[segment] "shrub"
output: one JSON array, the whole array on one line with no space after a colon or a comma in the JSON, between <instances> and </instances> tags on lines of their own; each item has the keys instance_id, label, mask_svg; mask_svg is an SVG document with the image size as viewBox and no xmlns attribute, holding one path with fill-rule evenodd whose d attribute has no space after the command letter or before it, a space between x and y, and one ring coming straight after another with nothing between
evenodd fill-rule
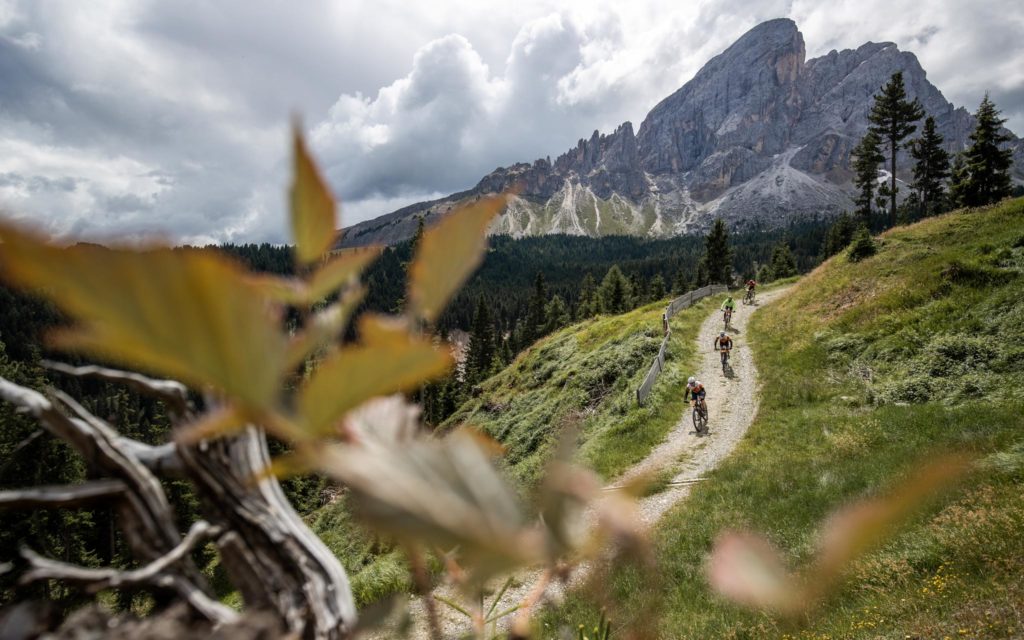
<instances>
[{"instance_id":1,"label":"shrub","mask_svg":"<svg viewBox=\"0 0 1024 640\"><path fill-rule=\"evenodd\" d=\"M851 262L858 262L873 255L877 252L877 246L866 227L861 227L855 235L848 251L848 257Z\"/></svg>"},{"instance_id":2,"label":"shrub","mask_svg":"<svg viewBox=\"0 0 1024 640\"><path fill-rule=\"evenodd\" d=\"M967 336L959 334L938 336L925 348L925 357L930 375L938 377L947 377L960 374L980 368L990 369L990 364L999 354L992 338L981 336Z\"/></svg>"},{"instance_id":3,"label":"shrub","mask_svg":"<svg viewBox=\"0 0 1024 640\"><path fill-rule=\"evenodd\" d=\"M1001 285L1007 283L1017 275L1013 272L958 260L953 260L942 270L941 275L944 280L956 285L980 287Z\"/></svg>"}]
</instances>

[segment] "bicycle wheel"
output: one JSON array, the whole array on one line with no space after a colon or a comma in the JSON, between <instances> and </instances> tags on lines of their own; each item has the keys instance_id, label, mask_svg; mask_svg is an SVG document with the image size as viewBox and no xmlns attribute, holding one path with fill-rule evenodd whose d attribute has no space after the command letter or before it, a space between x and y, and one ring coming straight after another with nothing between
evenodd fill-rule
<instances>
[{"instance_id":1,"label":"bicycle wheel","mask_svg":"<svg viewBox=\"0 0 1024 640\"><path fill-rule=\"evenodd\" d=\"M708 416L707 412L706 407L702 407L699 411L699 421L700 425L698 429L699 433L706 434L708 431Z\"/></svg>"}]
</instances>

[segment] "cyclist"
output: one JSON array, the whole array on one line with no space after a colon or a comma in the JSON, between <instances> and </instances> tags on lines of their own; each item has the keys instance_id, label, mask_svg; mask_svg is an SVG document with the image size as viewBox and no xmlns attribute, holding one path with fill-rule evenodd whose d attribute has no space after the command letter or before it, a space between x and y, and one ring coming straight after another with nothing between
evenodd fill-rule
<instances>
[{"instance_id":1,"label":"cyclist","mask_svg":"<svg viewBox=\"0 0 1024 640\"><path fill-rule=\"evenodd\" d=\"M706 391L703 384L694 377L690 376L684 392L684 401L691 401L695 402L699 400L703 408L706 408L706 404L705 399L706 395Z\"/></svg>"},{"instance_id":2,"label":"cyclist","mask_svg":"<svg viewBox=\"0 0 1024 640\"><path fill-rule=\"evenodd\" d=\"M728 360L730 352L733 346L732 338L724 332L721 332L714 342L714 349L720 351L723 368Z\"/></svg>"},{"instance_id":3,"label":"cyclist","mask_svg":"<svg viewBox=\"0 0 1024 640\"><path fill-rule=\"evenodd\" d=\"M745 300L753 301L755 296L755 291L757 283L753 279L749 279L746 283L746 293Z\"/></svg>"},{"instance_id":4,"label":"cyclist","mask_svg":"<svg viewBox=\"0 0 1024 640\"><path fill-rule=\"evenodd\" d=\"M723 319L725 328L728 329L731 321L731 318L735 309L735 303L732 297L728 296L721 306L723 313Z\"/></svg>"}]
</instances>

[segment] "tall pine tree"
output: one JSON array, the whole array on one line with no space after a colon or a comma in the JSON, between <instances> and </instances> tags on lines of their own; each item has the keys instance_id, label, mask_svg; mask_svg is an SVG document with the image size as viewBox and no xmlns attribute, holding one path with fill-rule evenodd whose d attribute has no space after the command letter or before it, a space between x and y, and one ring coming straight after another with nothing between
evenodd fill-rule
<instances>
[{"instance_id":1,"label":"tall pine tree","mask_svg":"<svg viewBox=\"0 0 1024 640\"><path fill-rule=\"evenodd\" d=\"M857 195L855 199L856 213L864 225L870 227L873 206L875 201L875 193L878 182L878 165L885 160L879 148L881 142L878 134L870 129L852 151L853 161L853 168L855 172L854 183L857 189Z\"/></svg>"},{"instance_id":2,"label":"tall pine tree","mask_svg":"<svg viewBox=\"0 0 1024 640\"><path fill-rule=\"evenodd\" d=\"M921 215L931 215L940 212L944 199L944 181L950 176L949 153L942 147L943 137L936 131L935 120L929 115L925 120L921 136L913 141L909 147L911 156L916 160L913 169L913 187L918 193L920 211Z\"/></svg>"},{"instance_id":3,"label":"tall pine tree","mask_svg":"<svg viewBox=\"0 0 1024 640\"><path fill-rule=\"evenodd\" d=\"M489 375L496 353L496 342L494 325L490 311L484 297L480 296L473 320L473 324L467 351L465 369L467 383L473 384L484 379Z\"/></svg>"},{"instance_id":4,"label":"tall pine tree","mask_svg":"<svg viewBox=\"0 0 1024 640\"><path fill-rule=\"evenodd\" d=\"M576 313L576 319L581 320L589 318L595 315L599 312L596 296L596 282L592 274L588 272L584 277L581 284Z\"/></svg>"},{"instance_id":5,"label":"tall pine tree","mask_svg":"<svg viewBox=\"0 0 1024 640\"><path fill-rule=\"evenodd\" d=\"M548 293L543 272L537 272L534 283L534 290L529 302L526 321L523 332L524 334L525 346L531 343L543 335L546 322L545 309L548 302Z\"/></svg>"},{"instance_id":6,"label":"tall pine tree","mask_svg":"<svg viewBox=\"0 0 1024 640\"><path fill-rule=\"evenodd\" d=\"M773 249L771 264L771 270L775 279L779 279L797 275L798 271L796 261L788 244L784 242L779 242Z\"/></svg>"},{"instance_id":7,"label":"tall pine tree","mask_svg":"<svg viewBox=\"0 0 1024 640\"><path fill-rule=\"evenodd\" d=\"M604 313L613 314L621 313L629 309L631 295L629 283L618 266L614 264L606 274L602 282L599 293L601 304L601 309Z\"/></svg>"},{"instance_id":8,"label":"tall pine tree","mask_svg":"<svg viewBox=\"0 0 1024 640\"><path fill-rule=\"evenodd\" d=\"M1009 173L1009 169L1012 163L1012 153L1010 149L1001 147L1012 138L1001 128L1006 119L999 118L1000 112L986 94L976 114L976 127L971 135L972 145L963 153L966 165L967 181L962 189L964 204L968 206L980 206L992 203L1010 195L1012 185Z\"/></svg>"},{"instance_id":9,"label":"tall pine tree","mask_svg":"<svg viewBox=\"0 0 1024 640\"><path fill-rule=\"evenodd\" d=\"M649 301L658 301L666 297L666 288L663 276L660 273L655 275L651 282L649 292Z\"/></svg>"},{"instance_id":10,"label":"tall pine tree","mask_svg":"<svg viewBox=\"0 0 1024 640\"><path fill-rule=\"evenodd\" d=\"M714 283L729 284L731 280L733 251L729 244L728 233L726 226L723 220L719 218L715 222L710 233L706 238L705 243L704 265L706 269L708 281Z\"/></svg>"},{"instance_id":11,"label":"tall pine tree","mask_svg":"<svg viewBox=\"0 0 1024 640\"><path fill-rule=\"evenodd\" d=\"M908 101L903 80L902 71L893 74L889 82L881 88L880 93L876 94L868 118L872 125L872 129L888 147L889 157L890 182L887 193L890 203L890 225L895 226L897 218L897 188L896 184L897 166L897 154L903 141L916 130L915 122L923 116L924 112L918 100Z\"/></svg>"}]
</instances>

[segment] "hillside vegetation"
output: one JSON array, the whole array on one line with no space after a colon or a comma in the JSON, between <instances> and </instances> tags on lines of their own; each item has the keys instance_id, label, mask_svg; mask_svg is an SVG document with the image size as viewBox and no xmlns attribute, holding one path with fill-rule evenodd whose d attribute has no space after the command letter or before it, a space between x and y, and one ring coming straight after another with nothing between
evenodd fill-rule
<instances>
[{"instance_id":1,"label":"hillside vegetation","mask_svg":"<svg viewBox=\"0 0 1024 640\"><path fill-rule=\"evenodd\" d=\"M682 412L681 390L693 362L696 349L694 338L713 301L706 300L678 314L672 321L673 332L664 371L644 407L636 406L635 394L661 344L661 317L666 301L660 301L620 315L596 317L563 329L535 343L505 369L482 383L476 396L470 399L440 428L451 429L463 424L479 429L504 445L503 465L525 494L537 483L562 431L570 427L578 430L578 459L606 478L612 478L643 457L664 438ZM387 594L412 589L402 552L366 533L352 517L343 497L307 517L316 534L340 557L351 578L358 602L369 603Z\"/></svg>"},{"instance_id":2,"label":"hillside vegetation","mask_svg":"<svg viewBox=\"0 0 1024 640\"><path fill-rule=\"evenodd\" d=\"M613 616L622 625L654 598L663 598L662 638L704 638L1004 638L1024 635L1024 492L1024 199L984 209L961 211L888 232L878 239L878 254L853 266L846 255L837 256L801 280L786 298L755 316L749 333L764 383L762 407L747 437L734 454L659 524L656 549L663 583L653 593L639 575L623 569L614 574ZM791 627L729 604L709 591L702 567L717 535L724 529L747 529L767 534L797 568L807 562L817 546L819 526L832 510L848 501L877 494L906 477L923 457L950 450L972 450L982 457L978 472L957 492L928 506L901 534L851 568L851 579L802 627ZM548 614L548 629L562 622L595 620L597 604L576 593L562 610Z\"/></svg>"}]
</instances>

